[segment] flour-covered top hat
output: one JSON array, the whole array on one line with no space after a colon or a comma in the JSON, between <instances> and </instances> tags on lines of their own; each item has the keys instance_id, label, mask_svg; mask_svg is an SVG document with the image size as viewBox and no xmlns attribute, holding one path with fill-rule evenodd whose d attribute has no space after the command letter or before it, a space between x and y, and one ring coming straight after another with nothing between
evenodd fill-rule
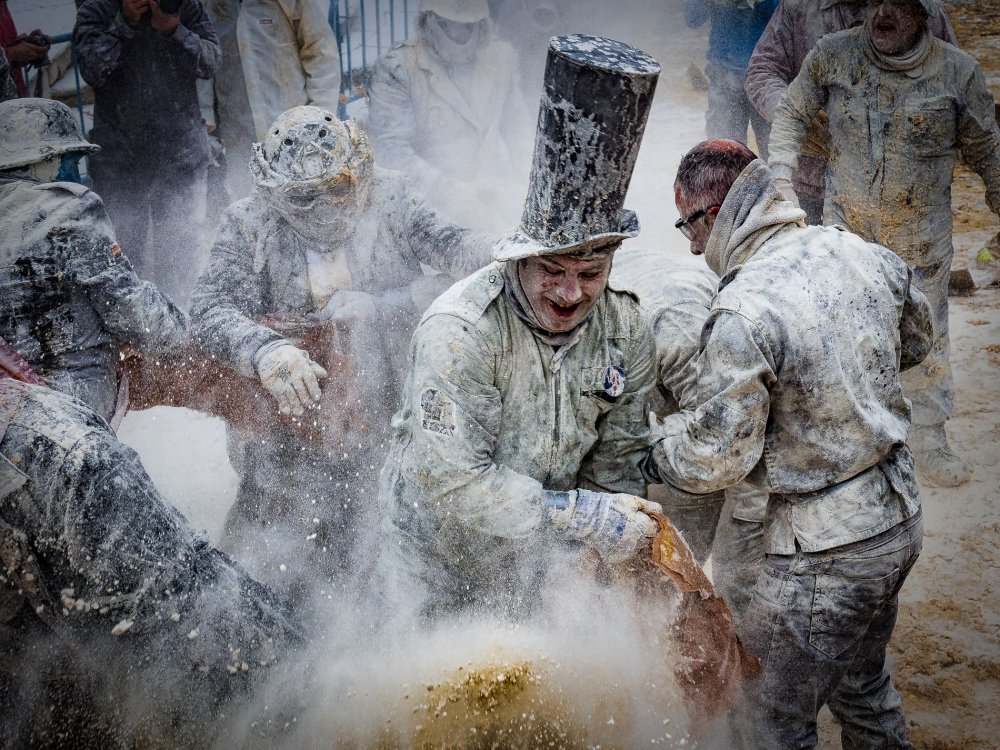
<instances>
[{"instance_id":1,"label":"flour-covered top hat","mask_svg":"<svg viewBox=\"0 0 1000 750\"><path fill-rule=\"evenodd\" d=\"M638 235L638 219L632 211L622 210L661 67L654 59L626 43L585 35L569 35L550 39L527 198L520 225L496 244L492 252L495 260L513 260L532 256L555 254L584 254Z\"/></svg>"}]
</instances>

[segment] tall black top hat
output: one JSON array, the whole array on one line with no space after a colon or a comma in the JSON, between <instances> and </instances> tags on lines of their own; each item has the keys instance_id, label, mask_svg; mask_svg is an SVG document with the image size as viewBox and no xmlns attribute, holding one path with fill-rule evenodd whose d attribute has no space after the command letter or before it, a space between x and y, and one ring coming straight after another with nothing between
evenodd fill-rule
<instances>
[{"instance_id":1,"label":"tall black top hat","mask_svg":"<svg viewBox=\"0 0 1000 750\"><path fill-rule=\"evenodd\" d=\"M630 45L600 37L573 35L550 39L527 199L520 225L494 247L493 254L496 260L509 260L538 255L583 253L638 235L638 217L622 209L648 115L660 67L654 59Z\"/></svg>"}]
</instances>

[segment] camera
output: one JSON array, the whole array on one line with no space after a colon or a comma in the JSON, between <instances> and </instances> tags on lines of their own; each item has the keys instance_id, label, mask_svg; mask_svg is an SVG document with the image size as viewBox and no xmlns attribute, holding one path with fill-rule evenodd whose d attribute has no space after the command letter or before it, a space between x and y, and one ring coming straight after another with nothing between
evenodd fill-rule
<instances>
[{"instance_id":1,"label":"camera","mask_svg":"<svg viewBox=\"0 0 1000 750\"><path fill-rule=\"evenodd\" d=\"M183 0L159 0L158 3L161 10L168 15L179 15Z\"/></svg>"}]
</instances>

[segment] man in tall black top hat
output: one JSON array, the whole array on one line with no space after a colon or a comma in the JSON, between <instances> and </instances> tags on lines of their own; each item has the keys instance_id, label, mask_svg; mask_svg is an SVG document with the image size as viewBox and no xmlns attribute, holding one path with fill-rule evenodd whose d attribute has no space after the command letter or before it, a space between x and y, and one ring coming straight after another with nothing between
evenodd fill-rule
<instances>
[{"instance_id":1,"label":"man in tall black top hat","mask_svg":"<svg viewBox=\"0 0 1000 750\"><path fill-rule=\"evenodd\" d=\"M494 247L495 262L453 286L429 307L413 337L403 406L394 418L391 450L381 476L380 498L388 546L381 558L390 590L402 590L428 614L478 607L516 614L533 602L551 554L572 554L579 542L595 548L607 562L627 559L648 546L657 528L643 510L659 511L659 505L640 499L645 483L639 467L647 441L643 402L655 378L654 340L635 297L607 286L612 257L622 240L638 233L636 216L622 208L659 71L658 63L630 46L602 38L571 36L551 40L528 195L521 225Z\"/></svg>"}]
</instances>

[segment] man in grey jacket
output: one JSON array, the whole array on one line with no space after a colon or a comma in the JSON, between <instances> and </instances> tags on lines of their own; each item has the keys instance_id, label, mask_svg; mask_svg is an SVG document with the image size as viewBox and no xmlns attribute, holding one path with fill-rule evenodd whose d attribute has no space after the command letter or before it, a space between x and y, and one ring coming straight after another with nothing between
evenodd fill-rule
<instances>
[{"instance_id":1,"label":"man in grey jacket","mask_svg":"<svg viewBox=\"0 0 1000 750\"><path fill-rule=\"evenodd\" d=\"M207 13L199 0L180 0L176 12L166 13L156 0L89 0L78 8L73 42L82 75L95 91L94 126L89 137L103 149L99 156L90 159L89 168L95 187L107 204L109 214L140 273L185 305L203 259L207 167L210 153L206 127L200 109L195 81L214 76L221 50Z\"/></svg>"},{"instance_id":2,"label":"man in grey jacket","mask_svg":"<svg viewBox=\"0 0 1000 750\"><path fill-rule=\"evenodd\" d=\"M62 103L43 99L19 99L0 103L0 136L4 145L0 164L0 333L53 387L77 397L116 426L125 409L127 389L120 390L117 370L122 349L128 346L154 355L176 352L186 341L186 318L180 310L152 284L139 279L117 241L99 196L77 182L76 164L82 156L96 152L98 147L84 140L72 112Z\"/></svg>"},{"instance_id":3,"label":"man in grey jacket","mask_svg":"<svg viewBox=\"0 0 1000 750\"><path fill-rule=\"evenodd\" d=\"M495 263L460 281L431 305L413 336L402 407L394 418L390 452L381 476L380 503L387 543L382 559L390 598L398 590L426 616L475 609L518 617L537 605L552 555L572 554L572 541L595 547L607 562L627 559L649 545L657 527L644 512L661 508L640 498L646 487L639 465L646 450L645 398L656 377L653 336L634 296L607 286L612 257L622 240L638 233L636 215L622 208L659 68L651 58L625 44L589 37L557 37L552 40L529 193L521 225L494 248ZM604 108L589 99L591 88L578 85L578 78L592 82L616 106Z\"/></svg>"},{"instance_id":4,"label":"man in grey jacket","mask_svg":"<svg viewBox=\"0 0 1000 750\"><path fill-rule=\"evenodd\" d=\"M273 123L264 142L255 144L251 170L257 192L230 207L222 220L207 268L197 282L191 309L193 331L201 348L245 376L258 378L290 420L270 426L265 437L230 432L230 451L241 480L237 500L227 519L225 544L257 567L266 580L281 579L304 597L314 581L342 580L349 570L353 545L365 524L362 514L369 510L391 415L398 405L406 344L420 313L446 284L487 263L492 239L447 223L412 192L404 175L376 167L367 137L353 121L341 122L334 113L309 106L291 108ZM336 330L335 351L304 348L297 337L279 332L282 321L303 328L325 324ZM326 427L320 440L308 441L293 428L316 423ZM447 274L438 278L424 275L421 263ZM319 384L328 374L316 359L331 365L326 389ZM285 555L291 544L299 551Z\"/></svg>"},{"instance_id":5,"label":"man in grey jacket","mask_svg":"<svg viewBox=\"0 0 1000 750\"><path fill-rule=\"evenodd\" d=\"M779 104L789 85L798 74L807 55L823 36L859 25L864 21L866 0L782 0L755 47L746 70L745 89L750 102L769 123L774 121ZM818 121L809 132L808 153L803 154L791 179L794 190L810 224L823 224L824 171L827 145L825 127ZM939 0L929 0L937 11L930 20L929 28L936 37L952 44L957 44L955 34Z\"/></svg>"},{"instance_id":6,"label":"man in grey jacket","mask_svg":"<svg viewBox=\"0 0 1000 750\"><path fill-rule=\"evenodd\" d=\"M829 160L826 175L825 223L838 223L863 237L891 249L913 268L915 282L933 305L936 339L932 354L904 377L906 391L914 406L912 443L923 477L938 485L955 486L968 480L971 471L949 447L944 424L954 411L954 391L949 356L947 291L953 255L951 189L954 168L959 156L983 178L990 210L1000 214L1000 131L995 120L994 102L975 58L933 37L927 28L928 14L936 10L932 0L906 0L900 3L872 6L864 26L825 37L810 54L775 114L770 163L776 178L792 177L809 124L821 109L829 113Z\"/></svg>"},{"instance_id":7,"label":"man in grey jacket","mask_svg":"<svg viewBox=\"0 0 1000 750\"><path fill-rule=\"evenodd\" d=\"M920 550L922 531L919 489L907 440L910 407L902 392L899 372L923 359L932 347L931 306L912 282L912 272L895 254L836 227L806 227L803 212L781 197L766 166L742 145L728 140L699 144L682 159L675 185L676 202L694 254L704 253L709 266L721 276L720 288L705 327L694 406L667 418L658 428L649 471L688 492L713 492L744 479L769 495L765 523L767 559L743 622L743 637L765 666L761 677L745 685L746 713L739 725L748 748L815 746L817 711L826 703L841 724L845 745L861 747L908 747L901 704L884 666L885 650L894 625L899 591Z\"/></svg>"}]
</instances>

